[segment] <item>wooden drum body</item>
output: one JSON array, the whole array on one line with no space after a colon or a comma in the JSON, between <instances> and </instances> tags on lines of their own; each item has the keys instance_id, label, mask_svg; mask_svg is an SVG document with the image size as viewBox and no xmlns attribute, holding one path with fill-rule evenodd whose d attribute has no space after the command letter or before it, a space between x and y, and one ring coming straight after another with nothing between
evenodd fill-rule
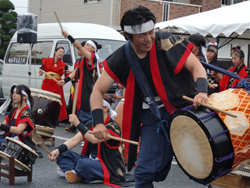
<instances>
[{"instance_id":1,"label":"wooden drum body","mask_svg":"<svg viewBox=\"0 0 250 188\"><path fill-rule=\"evenodd\" d=\"M58 123L58 121L60 113L60 105L62 105L60 95L47 91L39 89L30 88L31 90L31 94L34 100L34 104L32 108L32 111L37 129L37 133L43 135L42 133L45 131L44 136L52 135L54 133L53 129L55 128ZM51 129L47 130L49 128L43 128L45 127L49 127Z\"/></svg>"},{"instance_id":2,"label":"wooden drum body","mask_svg":"<svg viewBox=\"0 0 250 188\"><path fill-rule=\"evenodd\" d=\"M14 157L15 159L15 166L16 166L21 169L29 171L31 171L31 169L30 169L35 162L36 158L39 157L37 153L28 146L25 144L19 141L12 138L6 137L6 141L1 145L0 150L0 156L8 162L10 157Z\"/></svg>"},{"instance_id":3,"label":"wooden drum body","mask_svg":"<svg viewBox=\"0 0 250 188\"><path fill-rule=\"evenodd\" d=\"M250 109L248 112L248 104L250 108L250 96L243 90L237 89L219 93L219 98L214 96L214 94L209 97L209 102L220 109L219 103L223 104L224 108L222 109L237 115L237 118L230 117L226 115L212 111L204 107L201 107L195 110L192 106L179 110L175 111L171 117L170 124L170 138L176 158L182 169L190 178L199 183L207 184L228 173L243 167L249 163L250 135L249 125ZM234 103L234 105L228 105L228 103ZM230 97L234 97L229 100Z\"/></svg>"}]
</instances>

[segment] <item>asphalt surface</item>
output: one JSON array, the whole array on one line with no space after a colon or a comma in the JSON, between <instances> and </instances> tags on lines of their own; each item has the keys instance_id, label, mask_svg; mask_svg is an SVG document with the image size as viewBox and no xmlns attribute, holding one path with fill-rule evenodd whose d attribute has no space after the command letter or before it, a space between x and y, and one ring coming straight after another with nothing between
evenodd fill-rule
<instances>
[{"instance_id":1,"label":"asphalt surface","mask_svg":"<svg viewBox=\"0 0 250 188\"><path fill-rule=\"evenodd\" d=\"M57 165L56 163L53 163L48 159L47 154L41 147L37 150L45 156L42 158L37 158L33 167L33 175L32 182L27 182L27 177L15 177L15 185L9 185L9 181L7 178L1 177L0 184L0 188L14 188L12 187L19 188L56 188L60 187L67 188L76 188L80 187L89 188L106 188L110 187L99 183L98 184L78 183L72 184L67 182L66 179L61 177L56 173ZM168 176L165 181L157 183L153 183L155 188L203 188L208 186L201 185L189 179L187 175L182 171L175 161L173 161L171 169ZM74 133L71 133L64 130L65 126L66 127L70 125L67 123L60 123L56 129L54 135L56 139L54 145L50 142L45 142L51 152L56 147L63 143L66 140L74 136ZM79 145L72 150L79 153L81 150L81 146ZM5 116L0 116L0 122L3 122ZM135 187L133 182L131 187ZM215 186L211 186L214 188L220 188Z\"/></svg>"}]
</instances>

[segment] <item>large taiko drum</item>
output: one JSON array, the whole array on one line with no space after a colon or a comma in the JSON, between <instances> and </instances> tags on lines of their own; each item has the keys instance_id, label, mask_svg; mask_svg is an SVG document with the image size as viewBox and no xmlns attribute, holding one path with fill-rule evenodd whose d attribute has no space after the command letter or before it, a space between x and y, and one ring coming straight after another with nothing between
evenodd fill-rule
<instances>
[{"instance_id":1,"label":"large taiko drum","mask_svg":"<svg viewBox=\"0 0 250 188\"><path fill-rule=\"evenodd\" d=\"M62 105L60 95L47 91L39 89L30 88L31 92L31 96L32 96L34 100L34 104L32 108L32 112L34 117L34 122L35 120L37 134L44 136L50 137L53 135L55 128L58 123L58 121L60 113L60 105Z\"/></svg>"},{"instance_id":2,"label":"large taiko drum","mask_svg":"<svg viewBox=\"0 0 250 188\"><path fill-rule=\"evenodd\" d=\"M250 96L244 89L230 89L223 92L210 95L209 101L212 105L237 115L237 119L221 113L212 111L204 107L194 109L193 106L187 107L183 109L175 111L171 117L170 124L170 138L174 153L179 164L182 169L190 178L199 183L207 184L220 177L228 173L248 165L250 160L250 130L249 126L250 112Z\"/></svg>"},{"instance_id":3,"label":"large taiko drum","mask_svg":"<svg viewBox=\"0 0 250 188\"><path fill-rule=\"evenodd\" d=\"M35 162L36 158L39 157L37 153L35 151L25 144L15 139L9 137L5 137L6 141L1 145L0 150L0 155L4 160L9 161L10 156L15 158L15 166L23 170L31 171L31 169L30 169Z\"/></svg>"}]
</instances>

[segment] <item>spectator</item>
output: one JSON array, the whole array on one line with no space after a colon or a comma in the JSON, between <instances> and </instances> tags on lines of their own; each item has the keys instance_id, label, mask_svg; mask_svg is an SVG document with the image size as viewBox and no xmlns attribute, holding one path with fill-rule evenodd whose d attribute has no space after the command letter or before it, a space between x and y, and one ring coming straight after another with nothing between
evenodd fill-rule
<instances>
[{"instance_id":1,"label":"spectator","mask_svg":"<svg viewBox=\"0 0 250 188\"><path fill-rule=\"evenodd\" d=\"M232 61L235 66L231 68L228 69L228 71L233 72L236 74L237 74L243 78L248 78L248 74L246 71L247 68L245 64L244 63L244 53L238 45L237 49L234 50L232 54ZM220 82L219 86L221 92L229 88L236 86L239 82L241 80L235 79L227 75L224 75L224 76Z\"/></svg>"},{"instance_id":2,"label":"spectator","mask_svg":"<svg viewBox=\"0 0 250 188\"><path fill-rule=\"evenodd\" d=\"M215 92L219 92L218 88L214 87L214 83L215 84L219 85L218 84L222 78L223 76L223 74L219 73L218 72L207 69L207 76L209 89L208 90L208 95L209 95ZM207 59L209 64L222 68L221 63L220 65L217 61L217 56L218 50L217 43L215 42L210 42L207 46L206 53Z\"/></svg>"},{"instance_id":3,"label":"spectator","mask_svg":"<svg viewBox=\"0 0 250 188\"><path fill-rule=\"evenodd\" d=\"M194 43L194 46L192 50L192 52L199 60L203 62L207 62L206 57L206 50L205 48L206 44L205 37L201 36L203 35L198 34L194 34L189 36L188 41L190 41L193 45Z\"/></svg>"},{"instance_id":4,"label":"spectator","mask_svg":"<svg viewBox=\"0 0 250 188\"><path fill-rule=\"evenodd\" d=\"M125 87L119 83L117 83L117 88L115 92L115 94L113 94L114 100L115 98L115 102L114 109L115 109L118 104L119 103L121 99L125 98Z\"/></svg>"}]
</instances>

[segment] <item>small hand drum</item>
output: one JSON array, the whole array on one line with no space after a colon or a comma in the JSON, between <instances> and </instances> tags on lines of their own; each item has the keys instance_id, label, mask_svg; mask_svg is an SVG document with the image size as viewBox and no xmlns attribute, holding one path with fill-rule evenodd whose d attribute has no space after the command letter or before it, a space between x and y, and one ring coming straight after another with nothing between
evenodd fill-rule
<instances>
[{"instance_id":1,"label":"small hand drum","mask_svg":"<svg viewBox=\"0 0 250 188\"><path fill-rule=\"evenodd\" d=\"M10 156L15 158L15 166L23 170L31 171L31 169L30 169L35 162L36 158L39 157L37 153L28 146L25 144L19 141L9 137L5 137L6 141L1 145L0 150L0 157L7 161L9 161Z\"/></svg>"}]
</instances>

